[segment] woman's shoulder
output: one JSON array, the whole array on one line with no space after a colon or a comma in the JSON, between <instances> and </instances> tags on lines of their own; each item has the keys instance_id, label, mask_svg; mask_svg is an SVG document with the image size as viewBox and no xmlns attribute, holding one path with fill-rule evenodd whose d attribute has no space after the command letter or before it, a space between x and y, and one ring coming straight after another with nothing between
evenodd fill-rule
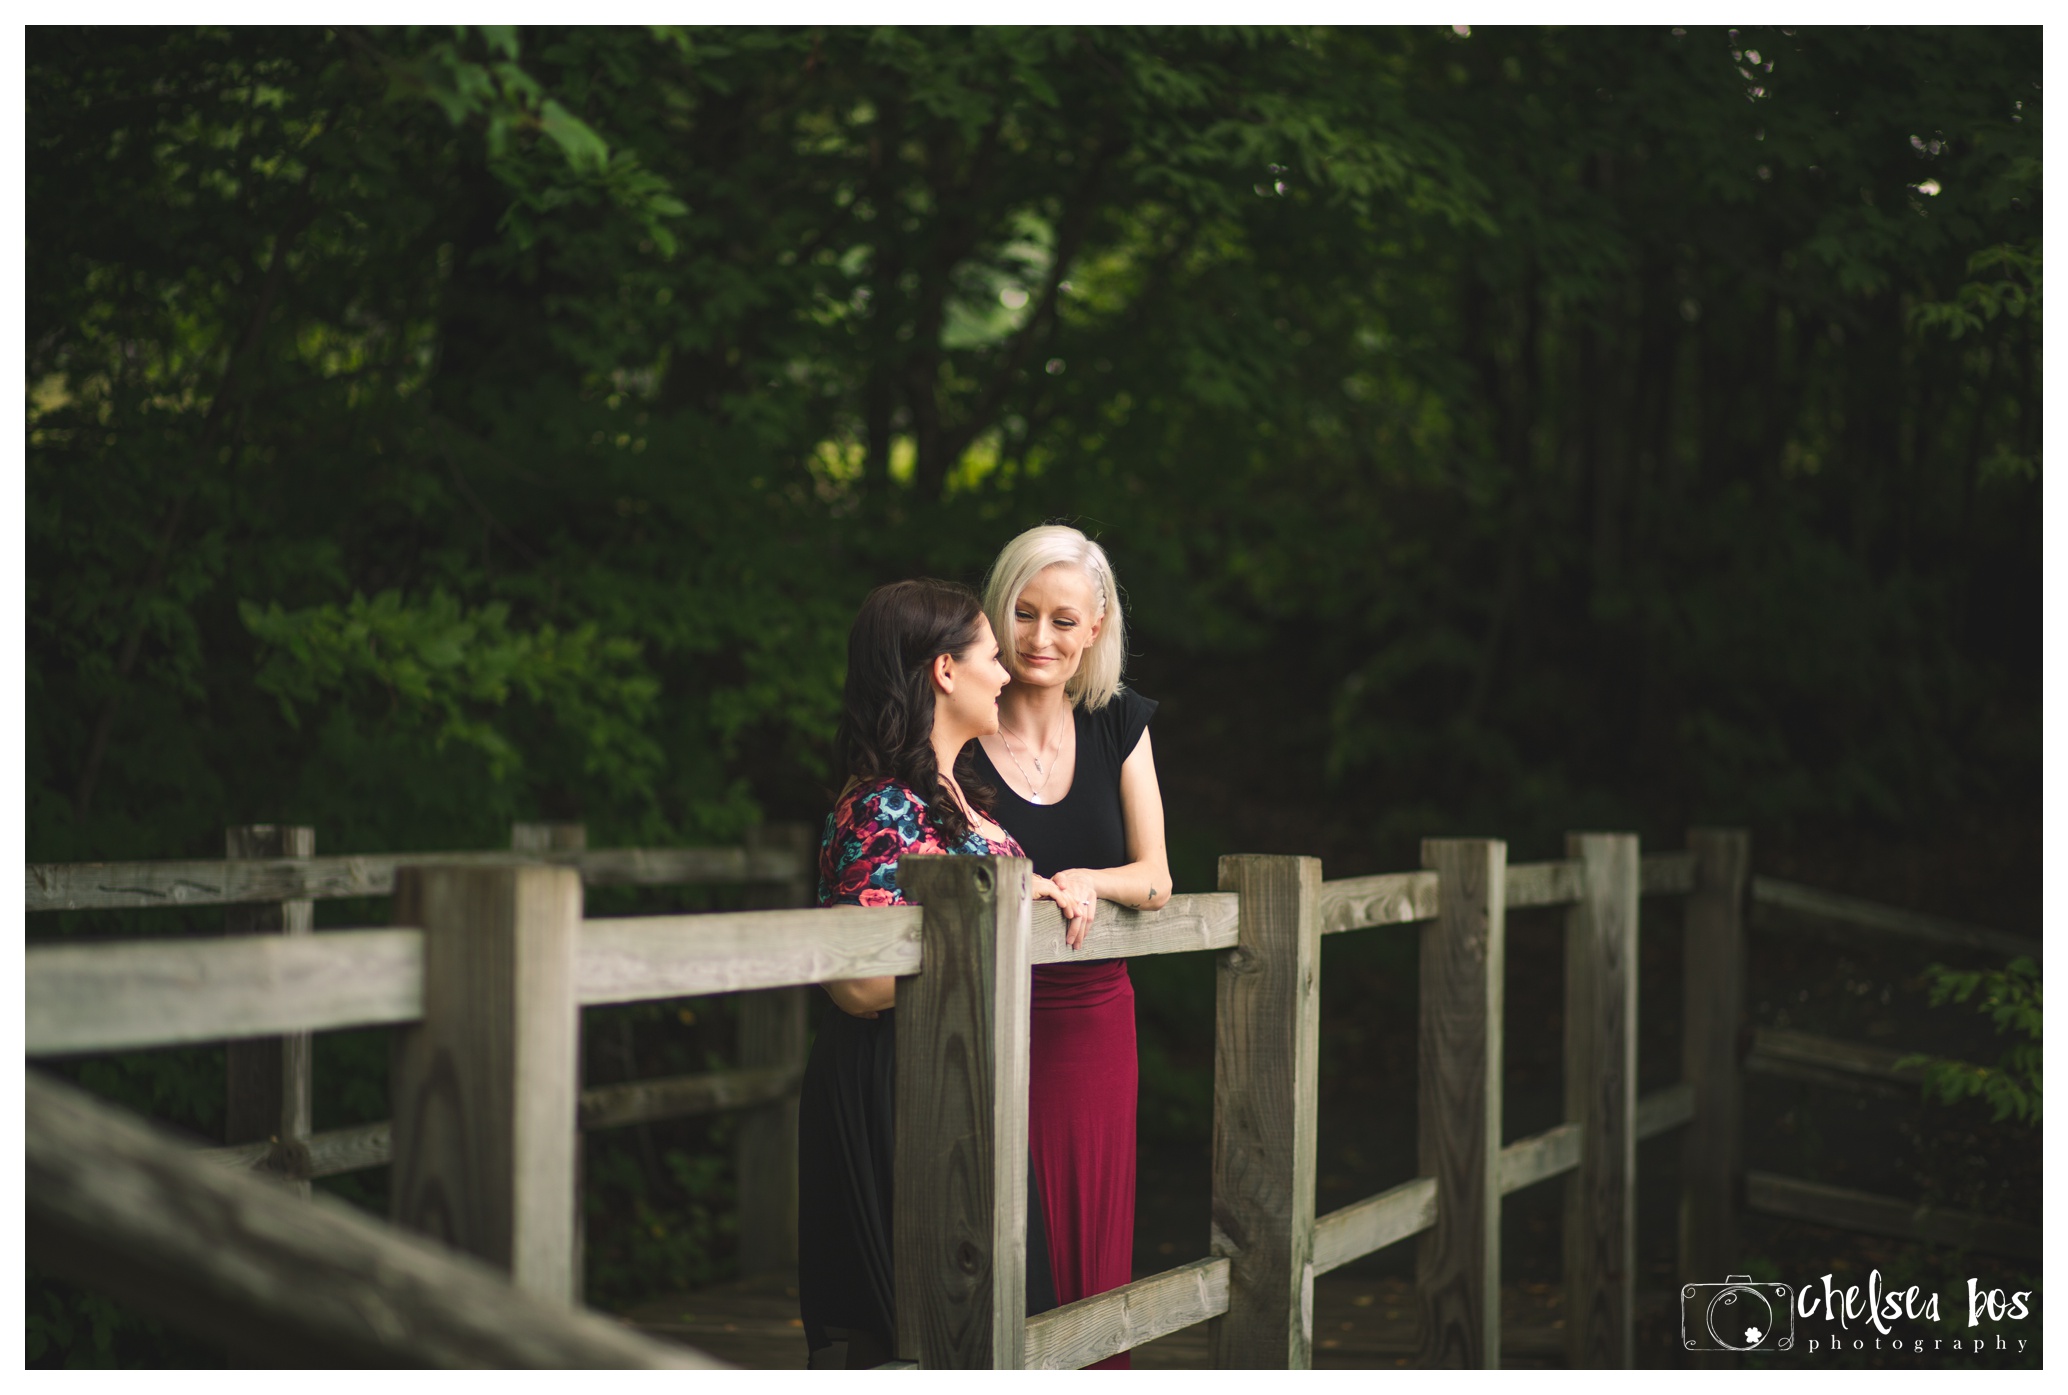
<instances>
[{"instance_id":1,"label":"woman's shoulder","mask_svg":"<svg viewBox=\"0 0 2068 1395\"><path fill-rule=\"evenodd\" d=\"M1159 705L1156 700L1146 697L1129 687L1121 687L1098 712L1088 714L1091 720L1110 734L1117 757L1123 760L1132 753L1143 732L1148 726Z\"/></svg>"},{"instance_id":2,"label":"woman's shoulder","mask_svg":"<svg viewBox=\"0 0 2068 1395\"><path fill-rule=\"evenodd\" d=\"M909 848L932 841L924 805L909 786L893 779L873 782L846 792L837 802L831 816L822 853L820 902L824 904L843 902L868 906L903 904L894 876L898 860Z\"/></svg>"},{"instance_id":3,"label":"woman's shoulder","mask_svg":"<svg viewBox=\"0 0 2068 1395\"><path fill-rule=\"evenodd\" d=\"M873 826L916 829L926 826L926 803L912 787L894 778L886 778L858 786L842 797L835 809L835 822L850 827Z\"/></svg>"}]
</instances>

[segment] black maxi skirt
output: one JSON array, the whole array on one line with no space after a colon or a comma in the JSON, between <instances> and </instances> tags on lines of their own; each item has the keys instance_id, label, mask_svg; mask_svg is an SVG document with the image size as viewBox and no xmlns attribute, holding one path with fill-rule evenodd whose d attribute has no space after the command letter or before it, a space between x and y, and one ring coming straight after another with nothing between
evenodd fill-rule
<instances>
[{"instance_id":1,"label":"black maxi skirt","mask_svg":"<svg viewBox=\"0 0 2068 1395\"><path fill-rule=\"evenodd\" d=\"M812 1353L863 1334L888 1353L896 1352L892 1234L895 1095L895 1009L868 1020L843 1012L822 994L814 994L815 1031L799 1097L799 1299L807 1342ZM1030 1164L1026 1294L1029 1315L1056 1306L1043 1213Z\"/></svg>"}]
</instances>

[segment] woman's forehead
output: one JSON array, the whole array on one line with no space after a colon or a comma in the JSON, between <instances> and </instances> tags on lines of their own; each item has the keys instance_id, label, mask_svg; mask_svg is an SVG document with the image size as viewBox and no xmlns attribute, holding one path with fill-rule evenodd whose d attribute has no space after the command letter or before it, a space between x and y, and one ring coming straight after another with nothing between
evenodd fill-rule
<instances>
[{"instance_id":1,"label":"woman's forehead","mask_svg":"<svg viewBox=\"0 0 2068 1395\"><path fill-rule=\"evenodd\" d=\"M1096 609L1096 597L1092 583L1082 570L1067 563L1054 563L1034 575L1022 589L1018 600L1024 604L1036 604L1053 608Z\"/></svg>"}]
</instances>

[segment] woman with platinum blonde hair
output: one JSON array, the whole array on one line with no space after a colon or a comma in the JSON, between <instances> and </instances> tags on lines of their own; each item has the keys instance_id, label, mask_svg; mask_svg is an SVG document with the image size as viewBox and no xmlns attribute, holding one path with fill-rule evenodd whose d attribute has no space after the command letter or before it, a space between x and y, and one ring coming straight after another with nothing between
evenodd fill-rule
<instances>
[{"instance_id":1,"label":"woman with platinum blonde hair","mask_svg":"<svg viewBox=\"0 0 2068 1395\"><path fill-rule=\"evenodd\" d=\"M1051 524L1026 531L1007 544L991 567L982 600L1011 682L998 697L999 728L979 736L974 773L996 791L995 815L1075 911L1065 930L1070 949L1081 947L1101 899L1142 910L1162 907L1171 894L1162 805L1148 726L1157 704L1123 686L1124 628L1118 584L1104 550L1075 528ZM1137 1057L1133 991L1125 960L1093 959L1034 968L1030 1038L1029 1134L1056 1299L1064 1305L1131 1282L1136 1166ZM1127 1370L1130 1358L1124 1353L1098 1365Z\"/></svg>"}]
</instances>

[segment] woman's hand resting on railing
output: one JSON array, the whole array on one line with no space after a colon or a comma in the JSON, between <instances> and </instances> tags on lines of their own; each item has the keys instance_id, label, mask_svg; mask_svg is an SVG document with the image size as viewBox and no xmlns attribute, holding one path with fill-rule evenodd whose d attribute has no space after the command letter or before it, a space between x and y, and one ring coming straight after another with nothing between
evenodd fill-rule
<instances>
[{"instance_id":1,"label":"woman's hand resting on railing","mask_svg":"<svg viewBox=\"0 0 2068 1395\"><path fill-rule=\"evenodd\" d=\"M1068 948L1075 949L1081 945L1091 925L1097 904L1096 893L1085 886L1063 885L1061 879L1082 874L1063 873L1053 880L1037 875L1032 878L1032 897L1036 900L1046 899L1055 902L1065 918L1065 940Z\"/></svg>"},{"instance_id":2,"label":"woman's hand resting on railing","mask_svg":"<svg viewBox=\"0 0 2068 1395\"><path fill-rule=\"evenodd\" d=\"M895 1007L895 978L891 976L828 981L822 985L838 1007L847 1014L866 1019L876 1019L882 1011ZM1091 922L1096 897L1088 899L1074 891L1066 891L1051 880L1037 875L1032 878L1032 898L1038 900L1046 899L1056 903L1066 918L1066 943L1073 949L1080 945Z\"/></svg>"}]
</instances>

